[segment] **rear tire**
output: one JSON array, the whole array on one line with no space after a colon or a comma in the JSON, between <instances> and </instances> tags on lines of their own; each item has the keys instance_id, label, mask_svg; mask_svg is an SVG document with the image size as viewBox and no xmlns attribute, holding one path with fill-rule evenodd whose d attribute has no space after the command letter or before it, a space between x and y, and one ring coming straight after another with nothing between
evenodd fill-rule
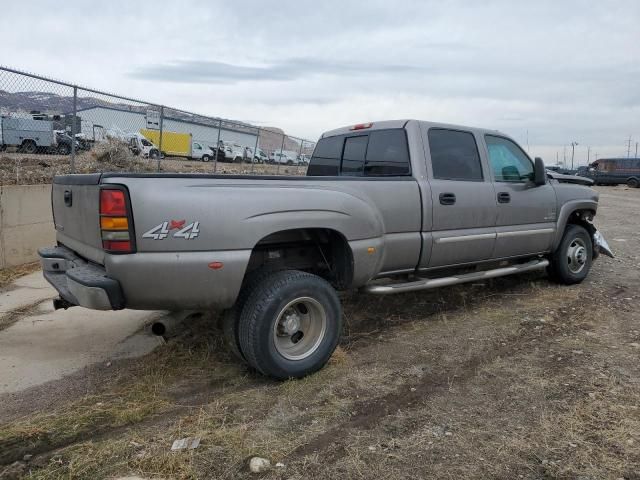
<instances>
[{"instance_id":1,"label":"rear tire","mask_svg":"<svg viewBox=\"0 0 640 480\"><path fill-rule=\"evenodd\" d=\"M245 358L240 349L239 330L239 323L242 312L247 300L253 291L263 280L277 271L275 268L267 267L263 267L248 274L243 283L235 303L232 307L224 311L222 317L222 328L225 342L233 356L245 364L246 362Z\"/></svg>"},{"instance_id":2,"label":"rear tire","mask_svg":"<svg viewBox=\"0 0 640 480\"><path fill-rule=\"evenodd\" d=\"M591 268L593 256L593 249L592 240L588 232L584 227L573 224L569 224L566 229L560 244L556 250L552 255L549 271L553 279L561 283L569 285L580 283L586 278Z\"/></svg>"},{"instance_id":3,"label":"rear tire","mask_svg":"<svg viewBox=\"0 0 640 480\"><path fill-rule=\"evenodd\" d=\"M32 154L36 153L37 149L37 147L36 143L31 140L28 140L22 143L21 149L23 153Z\"/></svg>"},{"instance_id":4,"label":"rear tire","mask_svg":"<svg viewBox=\"0 0 640 480\"><path fill-rule=\"evenodd\" d=\"M242 310L239 323L239 337L241 350L250 366L264 374L276 379L300 378L316 371L324 366L334 351L338 343L342 328L342 313L339 299L335 291L327 281L315 275L300 271L287 270L269 274L259 282L250 294Z\"/></svg>"},{"instance_id":5,"label":"rear tire","mask_svg":"<svg viewBox=\"0 0 640 480\"><path fill-rule=\"evenodd\" d=\"M638 179L634 178L629 178L626 183L627 185L628 186L632 188L637 188L640 186L640 182Z\"/></svg>"}]
</instances>

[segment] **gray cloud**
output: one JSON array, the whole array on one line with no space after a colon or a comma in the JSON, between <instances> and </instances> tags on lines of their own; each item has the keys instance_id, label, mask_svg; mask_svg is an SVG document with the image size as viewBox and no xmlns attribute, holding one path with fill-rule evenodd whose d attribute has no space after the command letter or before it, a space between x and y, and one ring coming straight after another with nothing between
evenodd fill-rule
<instances>
[{"instance_id":1,"label":"gray cloud","mask_svg":"<svg viewBox=\"0 0 640 480\"><path fill-rule=\"evenodd\" d=\"M367 76L376 75L419 73L426 73L428 68L409 65L381 64L358 62L330 62L312 58L294 58L285 61L263 66L247 66L215 61L180 60L169 63L143 66L130 73L130 77L146 80L182 83L218 83L231 84L244 81L289 81L298 80L313 75Z\"/></svg>"},{"instance_id":2,"label":"gray cloud","mask_svg":"<svg viewBox=\"0 0 640 480\"><path fill-rule=\"evenodd\" d=\"M339 0L281 0L276 4L259 0L165 2L160 9L153 0L134 2L112 0L101 7L99 15L78 0L69 0L52 11L45 0L33 0L27 8L14 0L6 1L2 12L12 21L3 23L3 64L208 115L244 120L261 118L261 123L282 127L292 134L311 138L339 125L388 118L410 117L497 128L524 139L528 130L531 145L561 146L573 140L585 145L619 145L622 150L625 137L640 139L640 64L640 3L636 0L602 0L597 2L544 0L517 3L510 0L463 1L409 0L398 3L381 0L362 2ZM34 30L34 11L49 11ZM73 29L59 28L71 21Z\"/></svg>"}]
</instances>

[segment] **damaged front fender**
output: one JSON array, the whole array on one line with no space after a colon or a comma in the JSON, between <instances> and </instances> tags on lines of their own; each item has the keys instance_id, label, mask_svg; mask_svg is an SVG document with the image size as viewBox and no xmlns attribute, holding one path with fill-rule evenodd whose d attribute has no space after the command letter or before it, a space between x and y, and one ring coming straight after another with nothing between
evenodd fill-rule
<instances>
[{"instance_id":1,"label":"damaged front fender","mask_svg":"<svg viewBox=\"0 0 640 480\"><path fill-rule=\"evenodd\" d=\"M597 252L608 256L612 258L616 258L615 257L607 242L599 230L595 230L592 236L594 250L597 250Z\"/></svg>"}]
</instances>

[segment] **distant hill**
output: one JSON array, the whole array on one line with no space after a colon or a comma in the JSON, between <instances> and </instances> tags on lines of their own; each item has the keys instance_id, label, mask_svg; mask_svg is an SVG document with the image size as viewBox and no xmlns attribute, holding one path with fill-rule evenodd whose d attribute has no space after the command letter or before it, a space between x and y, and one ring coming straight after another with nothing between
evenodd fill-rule
<instances>
[{"instance_id":1,"label":"distant hill","mask_svg":"<svg viewBox=\"0 0 640 480\"><path fill-rule=\"evenodd\" d=\"M0 107L12 111L37 111L45 113L65 114L73 111L73 97L46 92L32 91L19 92L11 93L0 89ZM118 104L111 103L92 97L78 97L77 102L77 108L80 109L98 105L109 105L113 106Z\"/></svg>"}]
</instances>

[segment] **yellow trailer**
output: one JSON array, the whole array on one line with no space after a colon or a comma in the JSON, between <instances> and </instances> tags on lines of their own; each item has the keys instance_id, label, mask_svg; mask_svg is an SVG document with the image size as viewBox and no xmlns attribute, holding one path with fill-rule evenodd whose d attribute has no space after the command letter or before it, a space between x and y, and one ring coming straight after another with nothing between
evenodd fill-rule
<instances>
[{"instance_id":1,"label":"yellow trailer","mask_svg":"<svg viewBox=\"0 0 640 480\"><path fill-rule=\"evenodd\" d=\"M160 145L160 131L157 130L141 129L140 133L160 149L166 156L191 157L192 155L192 135L189 133L183 133L164 131L162 133L162 145Z\"/></svg>"}]
</instances>

